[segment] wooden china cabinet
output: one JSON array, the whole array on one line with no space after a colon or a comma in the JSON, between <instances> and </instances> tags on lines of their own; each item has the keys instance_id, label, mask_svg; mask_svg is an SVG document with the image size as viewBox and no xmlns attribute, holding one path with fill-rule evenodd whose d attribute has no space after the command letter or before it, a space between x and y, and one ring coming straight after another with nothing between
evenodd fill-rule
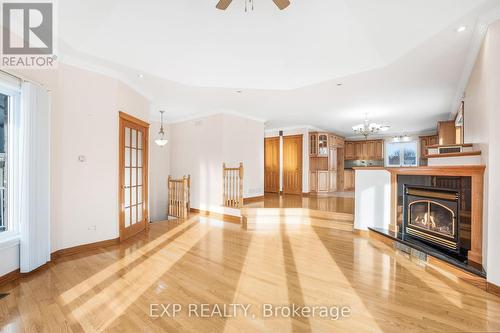
<instances>
[{"instance_id":1,"label":"wooden china cabinet","mask_svg":"<svg viewBox=\"0 0 500 333\"><path fill-rule=\"evenodd\" d=\"M309 151L310 159L309 167L310 171L309 180L310 194L326 194L343 190L344 176L344 138L333 133L323 132L311 132L309 135Z\"/></svg>"}]
</instances>

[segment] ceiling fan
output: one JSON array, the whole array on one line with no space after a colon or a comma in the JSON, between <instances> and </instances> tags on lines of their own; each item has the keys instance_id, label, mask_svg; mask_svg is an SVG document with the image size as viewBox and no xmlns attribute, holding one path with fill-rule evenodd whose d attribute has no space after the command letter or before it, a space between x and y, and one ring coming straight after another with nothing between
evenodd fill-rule
<instances>
[{"instance_id":1,"label":"ceiling fan","mask_svg":"<svg viewBox=\"0 0 500 333\"><path fill-rule=\"evenodd\" d=\"M285 9L286 8L290 5L290 1L288 0L273 0L277 7L281 10ZM232 0L220 0L216 6L216 8L222 10L226 10L230 4L231 4Z\"/></svg>"}]
</instances>

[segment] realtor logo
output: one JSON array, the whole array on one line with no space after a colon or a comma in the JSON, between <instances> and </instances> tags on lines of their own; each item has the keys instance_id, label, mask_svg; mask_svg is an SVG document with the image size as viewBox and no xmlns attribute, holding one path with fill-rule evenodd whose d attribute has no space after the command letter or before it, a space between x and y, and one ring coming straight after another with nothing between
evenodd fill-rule
<instances>
[{"instance_id":1,"label":"realtor logo","mask_svg":"<svg viewBox=\"0 0 500 333\"><path fill-rule=\"evenodd\" d=\"M54 54L54 7L52 1L46 2L21 3L19 2L2 2L2 54L1 65L5 67L23 67L52 68L56 58Z\"/></svg>"}]
</instances>

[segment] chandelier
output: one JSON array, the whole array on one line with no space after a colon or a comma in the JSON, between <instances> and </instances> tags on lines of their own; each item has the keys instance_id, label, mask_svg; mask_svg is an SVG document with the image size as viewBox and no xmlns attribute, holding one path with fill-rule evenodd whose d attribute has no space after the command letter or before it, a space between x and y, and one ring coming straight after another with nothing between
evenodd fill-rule
<instances>
[{"instance_id":1,"label":"chandelier","mask_svg":"<svg viewBox=\"0 0 500 333\"><path fill-rule=\"evenodd\" d=\"M383 132L389 130L390 126L384 125L377 123L370 122L366 113L364 123L353 126L352 129L356 134L364 136L366 140L370 134L371 135L372 135L377 133L381 131Z\"/></svg>"},{"instance_id":2,"label":"chandelier","mask_svg":"<svg viewBox=\"0 0 500 333\"><path fill-rule=\"evenodd\" d=\"M163 124L163 115L165 111L161 110L160 109L161 119L161 126L158 135L160 136L155 141L156 144L161 147L165 146L168 142L169 141L165 138L165 134Z\"/></svg>"}]
</instances>

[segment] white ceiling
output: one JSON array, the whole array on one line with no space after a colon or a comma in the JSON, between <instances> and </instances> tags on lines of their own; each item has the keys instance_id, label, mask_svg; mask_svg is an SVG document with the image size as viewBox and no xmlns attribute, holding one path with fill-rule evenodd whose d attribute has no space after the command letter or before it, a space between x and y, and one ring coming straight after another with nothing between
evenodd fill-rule
<instances>
[{"instance_id":1,"label":"white ceiling","mask_svg":"<svg viewBox=\"0 0 500 333\"><path fill-rule=\"evenodd\" d=\"M233 112L265 120L267 128L310 125L349 135L351 125L361 122L365 112L375 121L386 121L391 125L393 133L411 133L434 128L436 120L447 118L455 100L478 18L499 6L499 0L294 0L288 9L280 12L271 0L256 0L255 12L244 13L243 0L234 0L226 12L214 9L217 0L153 0L147 1L125 0L65 0L58 3L61 50L64 55L120 72L131 83L152 98L155 111L161 108L166 109L168 119L173 121L215 112ZM463 25L469 29L457 34L456 28ZM136 76L140 73L145 76L141 79Z\"/></svg>"}]
</instances>

